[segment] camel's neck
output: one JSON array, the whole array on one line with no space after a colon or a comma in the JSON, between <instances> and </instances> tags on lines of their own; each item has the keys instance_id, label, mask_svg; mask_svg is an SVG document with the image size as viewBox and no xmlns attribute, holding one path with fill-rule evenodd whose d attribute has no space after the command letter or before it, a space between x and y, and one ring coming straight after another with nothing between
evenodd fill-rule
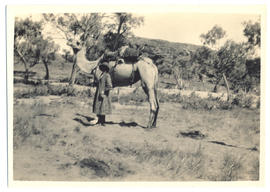
<instances>
[{"instance_id":1,"label":"camel's neck","mask_svg":"<svg viewBox=\"0 0 270 192\"><path fill-rule=\"evenodd\" d=\"M98 64L101 58L98 59L94 61L91 61L87 60L85 54L86 56L86 47L82 47L82 49L77 52L77 60L76 58L77 65L81 70L87 73L91 73L91 72Z\"/></svg>"},{"instance_id":2,"label":"camel's neck","mask_svg":"<svg viewBox=\"0 0 270 192\"><path fill-rule=\"evenodd\" d=\"M87 62L89 62L86 58L85 54L86 56L86 49L84 46L83 48L80 48L82 49L77 52L77 64Z\"/></svg>"}]
</instances>

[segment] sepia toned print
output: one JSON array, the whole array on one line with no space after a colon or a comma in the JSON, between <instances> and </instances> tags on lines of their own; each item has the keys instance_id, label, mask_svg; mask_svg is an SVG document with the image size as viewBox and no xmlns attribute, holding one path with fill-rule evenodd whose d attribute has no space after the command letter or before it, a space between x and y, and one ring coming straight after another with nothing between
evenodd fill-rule
<instances>
[{"instance_id":1,"label":"sepia toned print","mask_svg":"<svg viewBox=\"0 0 270 192\"><path fill-rule=\"evenodd\" d=\"M17 181L189 181L200 181L248 181L257 182L262 181L262 159L263 147L261 143L262 132L261 121L262 106L261 102L263 58L263 13L245 12L234 13L178 12L137 12L125 11L83 12L69 11L65 13L53 12L32 13L30 9L28 13L12 12L13 29L12 61L10 71L12 82L12 126L9 131L12 143L8 146L12 153L12 180Z\"/></svg>"}]
</instances>

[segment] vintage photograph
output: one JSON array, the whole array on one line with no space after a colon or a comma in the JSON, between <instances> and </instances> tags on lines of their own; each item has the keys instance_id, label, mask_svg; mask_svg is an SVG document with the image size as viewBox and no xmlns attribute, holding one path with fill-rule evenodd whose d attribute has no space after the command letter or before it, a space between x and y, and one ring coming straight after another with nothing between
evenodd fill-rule
<instances>
[{"instance_id":1,"label":"vintage photograph","mask_svg":"<svg viewBox=\"0 0 270 192\"><path fill-rule=\"evenodd\" d=\"M11 154L11 168L10 173L14 181L177 181L260 181L261 159L263 151L261 144L261 108L262 40L263 13L251 11L227 12L217 12L157 11L96 11L83 12L79 11L56 12L50 11L37 13L28 8L26 12L13 11L8 23L12 31L12 58L8 58L9 70L12 80L12 95L9 95L12 118L8 128Z\"/></svg>"}]
</instances>

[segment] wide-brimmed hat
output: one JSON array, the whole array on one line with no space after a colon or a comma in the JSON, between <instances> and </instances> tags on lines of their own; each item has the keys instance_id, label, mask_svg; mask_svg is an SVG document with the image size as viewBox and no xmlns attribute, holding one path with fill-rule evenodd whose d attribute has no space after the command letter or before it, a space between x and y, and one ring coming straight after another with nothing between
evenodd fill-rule
<instances>
[{"instance_id":1,"label":"wide-brimmed hat","mask_svg":"<svg viewBox=\"0 0 270 192\"><path fill-rule=\"evenodd\" d=\"M109 63L107 62L103 62L99 65L99 69L102 71L106 71L109 72Z\"/></svg>"}]
</instances>

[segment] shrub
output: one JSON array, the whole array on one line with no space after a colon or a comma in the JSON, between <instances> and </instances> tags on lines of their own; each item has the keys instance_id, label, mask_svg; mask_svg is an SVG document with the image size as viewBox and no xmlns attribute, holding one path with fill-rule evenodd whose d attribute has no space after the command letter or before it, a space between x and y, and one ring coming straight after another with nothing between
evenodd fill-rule
<instances>
[{"instance_id":1,"label":"shrub","mask_svg":"<svg viewBox=\"0 0 270 192\"><path fill-rule=\"evenodd\" d=\"M210 96L207 98L201 98L194 93L196 92L194 92L189 96L182 96L179 94L167 94L163 92L159 92L158 95L160 103L164 103L168 102L179 103L181 104L183 109L193 109L197 110L199 109L211 111L210 110L218 109L227 110L234 108L231 102L224 101L218 98L214 98ZM143 102L147 102L147 98L144 92L142 90L140 91L136 91L136 92L118 97L117 95L113 95L112 98L112 102L118 102L121 104L137 104L137 105Z\"/></svg>"},{"instance_id":2,"label":"shrub","mask_svg":"<svg viewBox=\"0 0 270 192\"><path fill-rule=\"evenodd\" d=\"M121 104L137 104L137 105L139 104L147 101L147 97L143 91L141 90L137 90L133 92L133 93L125 95L122 95L118 97L117 95L113 95L112 97L112 101L114 102L116 101L120 103Z\"/></svg>"},{"instance_id":3,"label":"shrub","mask_svg":"<svg viewBox=\"0 0 270 192\"><path fill-rule=\"evenodd\" d=\"M87 89L79 90L72 86L66 85L53 85L47 84L49 85L41 85L33 87L29 87L29 88L17 91L14 92L14 97L17 98L29 98L39 96L55 95L62 96L60 95L71 96L84 96L86 97L91 96L89 89Z\"/></svg>"},{"instance_id":4,"label":"shrub","mask_svg":"<svg viewBox=\"0 0 270 192\"><path fill-rule=\"evenodd\" d=\"M246 108L260 108L260 100L258 99L254 103L254 96L243 93L239 93L230 101L225 101L219 98L214 98L210 95L206 98L202 98L198 96L194 92L189 96L177 94L169 94L159 91L158 96L160 103L172 102L176 103L180 103L184 109L193 109L197 110L199 109L206 110L210 111L216 109L229 110L236 106ZM29 98L37 96L58 95L70 96L91 97L91 92L86 88L81 89L74 86L66 85L59 85L47 84L49 85L30 86L26 89L19 90L14 92L14 98ZM138 89L132 93L125 95L112 95L112 102L118 102L121 104L135 104L137 105L149 101L146 95L142 89Z\"/></svg>"},{"instance_id":5,"label":"shrub","mask_svg":"<svg viewBox=\"0 0 270 192\"><path fill-rule=\"evenodd\" d=\"M233 99L232 104L236 105L240 107L247 108L252 108L252 107L254 104L254 96L246 94L247 93L241 92L237 94ZM258 108L260 107L260 100L258 99L255 104L255 107Z\"/></svg>"},{"instance_id":6,"label":"shrub","mask_svg":"<svg viewBox=\"0 0 270 192\"><path fill-rule=\"evenodd\" d=\"M224 101L218 98L214 98L210 96L208 98L204 99L199 97L194 94L196 93L192 93L189 97L187 96L183 96L181 102L183 109L195 109L195 110L199 109L208 110L221 109L225 110L232 109L232 106L230 102Z\"/></svg>"},{"instance_id":7,"label":"shrub","mask_svg":"<svg viewBox=\"0 0 270 192\"><path fill-rule=\"evenodd\" d=\"M184 100L183 99L179 94L173 94L169 95L171 94L167 94L160 92L159 91L158 95L160 103L171 102L175 102L180 103Z\"/></svg>"},{"instance_id":8,"label":"shrub","mask_svg":"<svg viewBox=\"0 0 270 192\"><path fill-rule=\"evenodd\" d=\"M43 85L39 85L41 86L37 86L31 87L27 89L16 91L14 91L14 97L17 98L28 98L38 96L44 96L49 95L49 94L47 86Z\"/></svg>"},{"instance_id":9,"label":"shrub","mask_svg":"<svg viewBox=\"0 0 270 192\"><path fill-rule=\"evenodd\" d=\"M79 85L89 86L93 84L92 83L91 78L83 74L79 73L76 77L75 83Z\"/></svg>"}]
</instances>

